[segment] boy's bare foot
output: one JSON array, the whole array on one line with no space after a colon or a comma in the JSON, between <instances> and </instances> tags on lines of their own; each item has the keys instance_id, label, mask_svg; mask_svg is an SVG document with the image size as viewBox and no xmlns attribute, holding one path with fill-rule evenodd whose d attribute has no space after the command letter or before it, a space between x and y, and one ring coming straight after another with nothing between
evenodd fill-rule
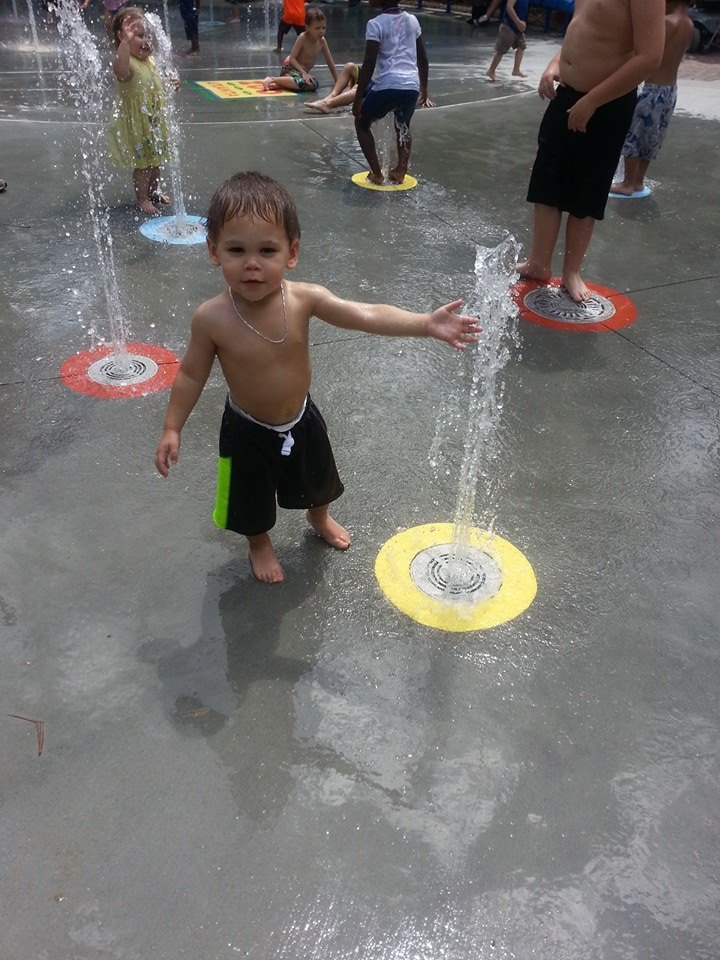
<instances>
[{"instance_id":1,"label":"boy's bare foot","mask_svg":"<svg viewBox=\"0 0 720 960\"><path fill-rule=\"evenodd\" d=\"M330 108L323 99L315 101L304 104L306 108L320 112L324 114L330 114Z\"/></svg>"},{"instance_id":2,"label":"boy's bare foot","mask_svg":"<svg viewBox=\"0 0 720 960\"><path fill-rule=\"evenodd\" d=\"M160 192L156 192L150 195L151 202L159 204L165 206L170 205L171 201L170 197L166 194Z\"/></svg>"},{"instance_id":3,"label":"boy's bare foot","mask_svg":"<svg viewBox=\"0 0 720 960\"><path fill-rule=\"evenodd\" d=\"M493 82L497 82L497 79L495 73L494 73L489 70L484 74Z\"/></svg>"},{"instance_id":4,"label":"boy's bare foot","mask_svg":"<svg viewBox=\"0 0 720 960\"><path fill-rule=\"evenodd\" d=\"M275 49L274 47L272 52L279 54L282 52L282 48L280 47L276 47Z\"/></svg>"},{"instance_id":5,"label":"boy's bare foot","mask_svg":"<svg viewBox=\"0 0 720 960\"><path fill-rule=\"evenodd\" d=\"M349 532L330 516L325 507L319 510L313 509L307 511L307 520L319 536L335 549L345 550L350 546L351 540Z\"/></svg>"},{"instance_id":6,"label":"boy's bare foot","mask_svg":"<svg viewBox=\"0 0 720 960\"><path fill-rule=\"evenodd\" d=\"M263 80L262 87L263 90L278 90L278 85L272 77L267 77Z\"/></svg>"},{"instance_id":7,"label":"boy's bare foot","mask_svg":"<svg viewBox=\"0 0 720 960\"><path fill-rule=\"evenodd\" d=\"M586 301L592 297L592 292L583 281L578 273L570 273L562 276L563 286L571 298L576 302L581 303Z\"/></svg>"},{"instance_id":8,"label":"boy's bare foot","mask_svg":"<svg viewBox=\"0 0 720 960\"><path fill-rule=\"evenodd\" d=\"M611 187L611 192L614 193L626 196L631 196L635 192L635 188L631 185L627 185L623 180L622 182L613 183Z\"/></svg>"},{"instance_id":9,"label":"boy's bare foot","mask_svg":"<svg viewBox=\"0 0 720 960\"><path fill-rule=\"evenodd\" d=\"M520 77L522 78L526 78L527 74L518 70L513 70L512 72L512 76Z\"/></svg>"},{"instance_id":10,"label":"boy's bare foot","mask_svg":"<svg viewBox=\"0 0 720 960\"><path fill-rule=\"evenodd\" d=\"M144 213L154 217L159 215L159 210L148 200L139 204L139 209Z\"/></svg>"},{"instance_id":11,"label":"boy's bare foot","mask_svg":"<svg viewBox=\"0 0 720 960\"><path fill-rule=\"evenodd\" d=\"M550 280L552 273L550 269L539 266L528 260L523 262L517 263L515 268L522 279L528 279L537 281L541 283L545 283Z\"/></svg>"},{"instance_id":12,"label":"boy's bare foot","mask_svg":"<svg viewBox=\"0 0 720 960\"><path fill-rule=\"evenodd\" d=\"M384 178L382 174L375 174L370 171L367 175L367 181L373 184L378 185L382 185L384 182Z\"/></svg>"},{"instance_id":13,"label":"boy's bare foot","mask_svg":"<svg viewBox=\"0 0 720 960\"><path fill-rule=\"evenodd\" d=\"M264 583L279 583L284 581L284 573L268 535L264 534L248 538L249 544L249 552L248 556L252 573L257 580Z\"/></svg>"},{"instance_id":14,"label":"boy's bare foot","mask_svg":"<svg viewBox=\"0 0 720 960\"><path fill-rule=\"evenodd\" d=\"M401 185L404 181L406 174L407 173L396 168L389 172L389 179L396 184Z\"/></svg>"}]
</instances>

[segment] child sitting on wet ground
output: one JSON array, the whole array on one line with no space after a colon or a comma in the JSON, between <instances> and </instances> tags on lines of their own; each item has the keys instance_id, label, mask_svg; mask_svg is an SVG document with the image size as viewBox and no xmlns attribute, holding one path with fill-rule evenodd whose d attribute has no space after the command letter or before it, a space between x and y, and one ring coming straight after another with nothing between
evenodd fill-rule
<instances>
[{"instance_id":1,"label":"child sitting on wet ground","mask_svg":"<svg viewBox=\"0 0 720 960\"><path fill-rule=\"evenodd\" d=\"M168 159L170 148L164 80L158 71L153 57L154 39L141 9L137 7L125 7L113 19L113 34L117 52L112 67L116 79L115 100L109 128L109 144L111 157L118 166L131 170L137 205L142 212L156 217L160 212L155 204L168 205L171 199L159 191L160 166ZM180 85L177 76L171 78L172 85Z\"/></svg>"},{"instance_id":2,"label":"child sitting on wet ground","mask_svg":"<svg viewBox=\"0 0 720 960\"><path fill-rule=\"evenodd\" d=\"M345 106L351 105L355 99L356 89L359 73L358 65L349 61L342 69L332 89L325 97L306 103L305 108L327 114L333 110Z\"/></svg>"},{"instance_id":3,"label":"child sitting on wet ground","mask_svg":"<svg viewBox=\"0 0 720 960\"><path fill-rule=\"evenodd\" d=\"M329 545L342 551L350 545L349 533L329 515L329 504L343 493L323 418L308 395L310 383L309 322L313 316L337 327L390 336L434 337L462 350L477 339L478 320L455 313L462 301L451 302L429 314L412 313L393 306L343 301L321 285L284 280L285 270L297 266L301 231L293 199L279 183L257 172L245 172L226 180L213 196L207 216L207 243L211 262L220 269L227 288L201 305L192 317L190 342L171 391L163 432L156 451L155 464L162 477L168 477L169 465L177 463L182 429L199 398L217 356L229 390L221 427L216 502L213 518L216 525L248 537L250 565L255 578L267 583L279 583L285 578L268 533L276 521L276 503L288 509L305 509L308 522Z\"/></svg>"},{"instance_id":4,"label":"child sitting on wet ground","mask_svg":"<svg viewBox=\"0 0 720 960\"><path fill-rule=\"evenodd\" d=\"M624 179L612 185L611 192L629 196L643 191L645 178L651 161L657 158L676 104L678 70L692 38L693 22L687 14L688 2L684 0L677 2L666 2L664 53L660 65L647 79L638 98L633 118L622 149L624 161Z\"/></svg>"},{"instance_id":5,"label":"child sitting on wet ground","mask_svg":"<svg viewBox=\"0 0 720 960\"><path fill-rule=\"evenodd\" d=\"M314 66L320 53L323 54L334 81L337 81L337 72L325 38L327 23L325 13L317 7L308 7L305 16L306 28L296 39L290 54L285 60L279 77L266 77L263 82L263 89L268 90L284 89L294 92L315 92L319 86L317 79L311 76L309 72Z\"/></svg>"}]
</instances>

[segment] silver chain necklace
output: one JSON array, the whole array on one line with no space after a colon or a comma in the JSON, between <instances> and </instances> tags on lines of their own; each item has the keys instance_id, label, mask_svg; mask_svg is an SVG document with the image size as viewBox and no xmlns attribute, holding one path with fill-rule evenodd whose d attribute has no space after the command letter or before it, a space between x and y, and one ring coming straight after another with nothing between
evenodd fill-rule
<instances>
[{"instance_id":1,"label":"silver chain necklace","mask_svg":"<svg viewBox=\"0 0 720 960\"><path fill-rule=\"evenodd\" d=\"M231 287L228 285L228 293L234 309L237 315L244 324L257 335L266 341L273 344L280 344L284 342L288 334L288 320L284 294L283 285L281 281L280 289L284 318L285 327L283 336L279 339L275 339L268 337L247 321L238 309Z\"/></svg>"}]
</instances>

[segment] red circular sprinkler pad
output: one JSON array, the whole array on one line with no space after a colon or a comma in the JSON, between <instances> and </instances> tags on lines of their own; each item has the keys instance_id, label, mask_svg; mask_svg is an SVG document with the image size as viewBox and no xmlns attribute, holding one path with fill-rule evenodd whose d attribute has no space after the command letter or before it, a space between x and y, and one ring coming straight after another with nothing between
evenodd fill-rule
<instances>
[{"instance_id":1,"label":"red circular sprinkler pad","mask_svg":"<svg viewBox=\"0 0 720 960\"><path fill-rule=\"evenodd\" d=\"M637 308L628 297L610 288L587 282L588 289L610 302L614 310L613 315L602 319L597 322L587 322L581 321L569 322L539 313L526 304L525 299L528 295L543 288L560 288L562 284L561 278L553 278L546 283L525 279L520 280L512 287L512 294L518 306L520 315L530 322L550 328L582 333L603 332L628 326L636 320Z\"/></svg>"},{"instance_id":2,"label":"red circular sprinkler pad","mask_svg":"<svg viewBox=\"0 0 720 960\"><path fill-rule=\"evenodd\" d=\"M64 361L60 369L60 375L66 386L77 392L103 399L121 399L142 396L167 389L172 385L181 360L169 349L144 343L128 342L125 348L133 368L126 381L119 380L115 382L102 374L103 360L113 356L113 347L110 343L90 350L82 351Z\"/></svg>"}]
</instances>

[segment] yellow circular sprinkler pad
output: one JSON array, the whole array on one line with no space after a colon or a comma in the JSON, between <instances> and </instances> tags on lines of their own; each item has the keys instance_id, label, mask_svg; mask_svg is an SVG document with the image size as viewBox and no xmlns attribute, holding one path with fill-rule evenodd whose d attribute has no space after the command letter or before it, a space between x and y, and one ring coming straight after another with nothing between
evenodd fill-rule
<instances>
[{"instance_id":1,"label":"yellow circular sprinkler pad","mask_svg":"<svg viewBox=\"0 0 720 960\"><path fill-rule=\"evenodd\" d=\"M406 615L423 625L450 632L466 632L490 628L515 618L530 605L537 592L537 582L531 565L519 550L501 537L476 528L470 530L467 546L456 557L450 569L454 528L450 523L433 523L412 528L399 533L384 544L376 558L375 571L380 587L391 602Z\"/></svg>"},{"instance_id":2,"label":"yellow circular sprinkler pad","mask_svg":"<svg viewBox=\"0 0 720 960\"><path fill-rule=\"evenodd\" d=\"M368 181L368 172L366 171L352 175L352 182L366 189L383 192L391 192L406 191L415 188L418 182L414 177L406 174L402 183L386 183L378 185Z\"/></svg>"}]
</instances>

